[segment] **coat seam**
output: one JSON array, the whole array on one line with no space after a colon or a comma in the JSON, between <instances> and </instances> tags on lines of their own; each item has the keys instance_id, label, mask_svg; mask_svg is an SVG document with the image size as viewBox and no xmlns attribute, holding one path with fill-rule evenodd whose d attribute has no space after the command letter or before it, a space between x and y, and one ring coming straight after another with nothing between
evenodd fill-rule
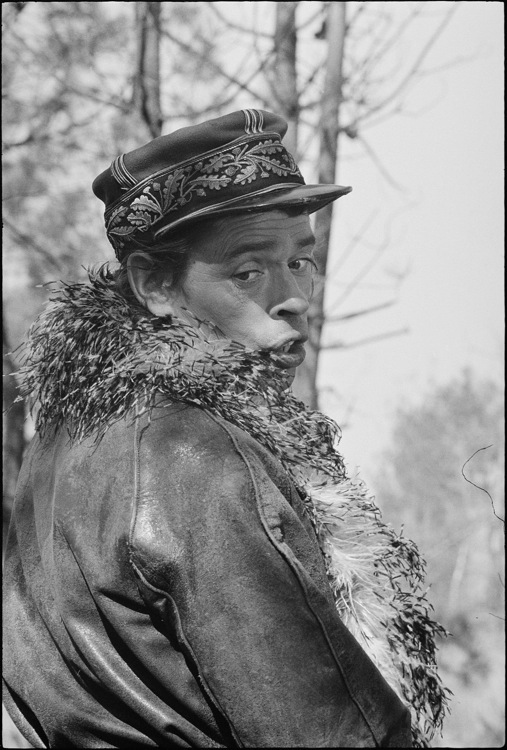
<instances>
[{"instance_id":1,"label":"coat seam","mask_svg":"<svg viewBox=\"0 0 507 750\"><path fill-rule=\"evenodd\" d=\"M372 727L370 722L367 717L364 709L356 697L350 686L348 679L331 643L325 627L321 619L308 599L307 588L299 573L297 560L292 560L290 550L286 544L288 552L284 551L279 544L272 533L260 503L258 486L254 476L248 459L238 444L237 440L225 424L219 423L214 416L208 413L208 416L220 427L226 432L234 446L247 468L255 493L258 514L266 534L279 554L286 562L301 587L306 604L318 623L323 634L329 650L333 658L337 665L350 697L357 707L369 729L375 741L380 742L376 732Z\"/></svg>"}]
</instances>

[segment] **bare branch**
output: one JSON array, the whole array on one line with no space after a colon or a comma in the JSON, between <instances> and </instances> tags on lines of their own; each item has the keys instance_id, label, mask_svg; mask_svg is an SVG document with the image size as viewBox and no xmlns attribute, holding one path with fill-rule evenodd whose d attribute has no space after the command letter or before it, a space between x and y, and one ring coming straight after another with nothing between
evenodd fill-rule
<instances>
[{"instance_id":1,"label":"bare branch","mask_svg":"<svg viewBox=\"0 0 507 750\"><path fill-rule=\"evenodd\" d=\"M432 76L438 73L441 73L453 68L476 61L479 51L477 47L477 51L469 55L461 55L451 59L440 65L430 68L426 68L423 70L418 71L417 75L420 77Z\"/></svg>"},{"instance_id":2,"label":"bare branch","mask_svg":"<svg viewBox=\"0 0 507 750\"><path fill-rule=\"evenodd\" d=\"M257 29L248 28L235 23L224 17L221 11L217 10L215 2L206 2L206 5L219 20L228 28L253 36L271 39L272 35L266 32L262 32Z\"/></svg>"},{"instance_id":3,"label":"bare branch","mask_svg":"<svg viewBox=\"0 0 507 750\"><path fill-rule=\"evenodd\" d=\"M352 237L347 246L336 262L330 270L328 276L330 277L336 274L344 264L367 230L372 224L379 211L377 209L370 214L362 225Z\"/></svg>"},{"instance_id":4,"label":"bare branch","mask_svg":"<svg viewBox=\"0 0 507 750\"><path fill-rule=\"evenodd\" d=\"M259 28L249 28L236 23L225 17L216 7L216 2L206 2L207 6L218 19L228 28L247 34L256 38L262 38L272 40L273 35L268 32L259 31ZM309 26L323 14L324 9L321 5L317 11L303 22L297 25L297 33Z\"/></svg>"},{"instance_id":5,"label":"bare branch","mask_svg":"<svg viewBox=\"0 0 507 750\"><path fill-rule=\"evenodd\" d=\"M69 92L81 97L104 105L113 107L125 113L130 112L130 104L126 101L112 95L105 96L98 92L92 89L87 90L81 89L74 85L70 85L67 81L60 79L57 74L54 74L55 79L64 86L63 93Z\"/></svg>"},{"instance_id":6,"label":"bare branch","mask_svg":"<svg viewBox=\"0 0 507 750\"><path fill-rule=\"evenodd\" d=\"M403 192L407 190L407 188L400 184L391 176L378 157L375 152L362 135L357 137L357 139L362 145L365 150L382 175L391 186L395 189Z\"/></svg>"},{"instance_id":7,"label":"bare branch","mask_svg":"<svg viewBox=\"0 0 507 750\"><path fill-rule=\"evenodd\" d=\"M461 471L462 475L466 481L478 489L482 491L487 494L490 500L494 515L498 519L504 523L504 519L499 516L496 512L494 502L492 497L488 490L478 485L467 477L464 472L465 466L473 459L475 455L481 451L487 450L493 446L489 445L484 447L477 449L467 460L463 465Z\"/></svg>"},{"instance_id":8,"label":"bare branch","mask_svg":"<svg viewBox=\"0 0 507 750\"><path fill-rule=\"evenodd\" d=\"M321 73L323 66L323 61L319 61L313 68L306 80L301 84L300 89L300 97L302 97L307 90L314 81L318 74ZM316 100L310 101L305 104L300 105L300 109L305 109L312 108L320 104L320 98Z\"/></svg>"},{"instance_id":9,"label":"bare branch","mask_svg":"<svg viewBox=\"0 0 507 750\"><path fill-rule=\"evenodd\" d=\"M373 128L390 119L394 115L402 115L405 117L419 117L426 112L434 108L435 104L441 101L447 89L444 92L439 98L435 95L429 104L414 111L410 111L403 107L401 102L394 102L391 108L387 108L379 112L378 116L370 119L368 114L362 125L363 130ZM477 52L471 55L456 57L438 66L418 71L414 76L419 79L425 78L443 72L460 65L467 64L477 59ZM346 132L349 127L356 127L358 119L352 118L351 125L342 129Z\"/></svg>"},{"instance_id":10,"label":"bare branch","mask_svg":"<svg viewBox=\"0 0 507 750\"><path fill-rule=\"evenodd\" d=\"M335 303L333 307L337 309L352 292L360 282L369 272L373 266L377 263L379 258L389 245L388 241L384 241L378 248L375 254L369 262L365 264L348 285L342 295Z\"/></svg>"},{"instance_id":11,"label":"bare branch","mask_svg":"<svg viewBox=\"0 0 507 750\"><path fill-rule=\"evenodd\" d=\"M36 65L40 65L41 57L52 68L51 74L54 79L61 87L60 91L53 98L60 98L68 92L73 93L81 97L86 98L99 103L117 108L125 112L129 112L129 104L124 100L112 93L104 95L104 93L91 88L87 90L80 89L74 85L70 85L66 77L66 71L60 71L54 64L54 60L42 44L39 49L31 46L24 37L19 34L16 30L13 30L11 35L25 51L29 53ZM94 71L104 81L110 80Z\"/></svg>"},{"instance_id":12,"label":"bare branch","mask_svg":"<svg viewBox=\"0 0 507 750\"><path fill-rule=\"evenodd\" d=\"M389 338L409 333L410 329L408 327L396 330L358 340L359 341L345 343L342 341L336 341L329 344L325 344L321 346L321 350L349 349L380 341Z\"/></svg>"},{"instance_id":13,"label":"bare branch","mask_svg":"<svg viewBox=\"0 0 507 750\"><path fill-rule=\"evenodd\" d=\"M237 90L234 90L231 94L209 106L199 110L199 115L204 115L221 111L237 97ZM271 51L264 60L262 60L258 68L254 70L248 78L244 81L243 86L249 86L250 82L259 74L266 65L272 55ZM188 110L164 115L164 121L178 120L195 114L194 110L186 109Z\"/></svg>"},{"instance_id":14,"label":"bare branch","mask_svg":"<svg viewBox=\"0 0 507 750\"><path fill-rule=\"evenodd\" d=\"M63 268L60 260L56 258L47 250L30 236L21 231L8 219L4 215L3 219L3 223L6 228L10 230L16 239L25 245L27 245L37 252L40 256L58 272L62 272Z\"/></svg>"},{"instance_id":15,"label":"bare branch","mask_svg":"<svg viewBox=\"0 0 507 750\"><path fill-rule=\"evenodd\" d=\"M44 190L40 190L35 192L20 192L2 196L2 203L10 200L19 200L25 198L39 197L42 195L46 195L48 191Z\"/></svg>"},{"instance_id":16,"label":"bare branch","mask_svg":"<svg viewBox=\"0 0 507 750\"><path fill-rule=\"evenodd\" d=\"M399 301L397 299L393 299L368 308L364 308L350 313L340 315L328 316L325 317L326 323L343 322L375 312L390 307Z\"/></svg>"},{"instance_id":17,"label":"bare branch","mask_svg":"<svg viewBox=\"0 0 507 750\"><path fill-rule=\"evenodd\" d=\"M373 28L370 34L374 39L367 54L363 54L360 60L353 62L346 80L351 93L348 98L349 108L355 109L355 113L350 118L350 122L343 131L357 133L359 123L369 124L372 113L382 112L386 105L386 99L374 105L368 102L370 97L369 92L373 89L377 89L382 81L376 80L374 73L388 51L396 46L396 42L405 31L408 26L420 15L425 4L422 2L412 11L408 17L395 27L392 33L388 34L386 29L379 23L377 24L379 33L375 34ZM402 82L404 88L413 79L423 77L426 73L420 69L420 62L415 61L416 70L412 67L407 76L408 80ZM383 80L391 79L396 80L399 64L394 62L395 66L390 74L384 74ZM395 101L401 90L394 96L395 110L399 111L400 103Z\"/></svg>"},{"instance_id":18,"label":"bare branch","mask_svg":"<svg viewBox=\"0 0 507 750\"><path fill-rule=\"evenodd\" d=\"M166 28L162 30L162 34L188 53L196 57L203 62L205 62L207 66L211 67L221 76L238 87L239 89L243 90L263 103L265 107L269 107L269 102L260 94L250 89L250 87L233 76L227 73L216 63L209 59L206 55L201 52L172 34Z\"/></svg>"},{"instance_id":19,"label":"bare branch","mask_svg":"<svg viewBox=\"0 0 507 750\"><path fill-rule=\"evenodd\" d=\"M358 4L358 6L353 16L350 17L347 23L347 33L351 32L350 31L357 22L357 21L364 12L369 4L368 2L363 2Z\"/></svg>"},{"instance_id":20,"label":"bare branch","mask_svg":"<svg viewBox=\"0 0 507 750\"><path fill-rule=\"evenodd\" d=\"M74 122L70 120L66 127L63 128L54 132L43 132L39 133L33 130L21 141L17 142L12 142L4 141L4 150L7 151L13 148L21 147L33 143L40 143L57 138L61 138L76 128L84 127L95 120L97 116L97 109L92 115L79 122Z\"/></svg>"},{"instance_id":21,"label":"bare branch","mask_svg":"<svg viewBox=\"0 0 507 750\"><path fill-rule=\"evenodd\" d=\"M321 3L319 9L311 16L304 21L297 25L297 31L298 33L309 26L320 17L324 16L325 8L324 3Z\"/></svg>"},{"instance_id":22,"label":"bare branch","mask_svg":"<svg viewBox=\"0 0 507 750\"><path fill-rule=\"evenodd\" d=\"M371 42L369 52L362 57L359 66L354 66L354 71L361 74L361 81L372 80L372 71L376 69L380 61L401 37L408 27L421 15L425 2L420 2L393 30L391 34L386 33L382 24L377 24L378 30L377 34L371 33ZM391 24L387 24L387 30Z\"/></svg>"},{"instance_id":23,"label":"bare branch","mask_svg":"<svg viewBox=\"0 0 507 750\"><path fill-rule=\"evenodd\" d=\"M4 140L3 143L5 153L11 149L20 147L34 143L42 143L46 141L51 139L54 135L58 136L61 133L51 134L48 132L37 135L35 132L31 131L22 141L16 142L11 142Z\"/></svg>"},{"instance_id":24,"label":"bare branch","mask_svg":"<svg viewBox=\"0 0 507 750\"><path fill-rule=\"evenodd\" d=\"M417 73L428 54L449 23L452 17L461 3L457 2L452 4L446 13L443 19L421 49L415 60L402 79L390 93L384 97L381 101L374 105L363 115L358 117L356 122L363 121L370 117L373 113L377 112L391 102L396 99L407 86Z\"/></svg>"}]
</instances>

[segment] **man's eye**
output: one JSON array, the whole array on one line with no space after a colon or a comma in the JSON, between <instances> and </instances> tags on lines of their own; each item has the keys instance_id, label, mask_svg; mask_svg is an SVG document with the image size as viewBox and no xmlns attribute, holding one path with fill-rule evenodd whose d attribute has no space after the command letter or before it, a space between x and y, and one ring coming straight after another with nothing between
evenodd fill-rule
<instances>
[{"instance_id":1,"label":"man's eye","mask_svg":"<svg viewBox=\"0 0 507 750\"><path fill-rule=\"evenodd\" d=\"M250 269L252 270L247 270L234 274L235 279L241 282L245 282L252 281L260 275L261 275L261 271L254 269Z\"/></svg>"},{"instance_id":2,"label":"man's eye","mask_svg":"<svg viewBox=\"0 0 507 750\"><path fill-rule=\"evenodd\" d=\"M288 264L290 269L300 273L310 273L314 271L317 267L313 259L307 258L299 258L292 261Z\"/></svg>"}]
</instances>

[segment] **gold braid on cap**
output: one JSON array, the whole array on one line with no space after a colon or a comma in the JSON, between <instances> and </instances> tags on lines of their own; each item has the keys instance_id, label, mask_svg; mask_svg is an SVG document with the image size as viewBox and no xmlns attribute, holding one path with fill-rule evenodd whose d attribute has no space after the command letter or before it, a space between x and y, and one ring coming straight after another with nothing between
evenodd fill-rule
<instances>
[{"instance_id":1,"label":"gold braid on cap","mask_svg":"<svg viewBox=\"0 0 507 750\"><path fill-rule=\"evenodd\" d=\"M124 163L124 155L122 154L113 161L111 165L111 171L115 179L123 190L127 190L136 185L137 181L127 169Z\"/></svg>"},{"instance_id":2,"label":"gold braid on cap","mask_svg":"<svg viewBox=\"0 0 507 750\"><path fill-rule=\"evenodd\" d=\"M264 118L262 112L254 109L244 109L242 111L245 117L245 132L249 135L263 132Z\"/></svg>"}]
</instances>

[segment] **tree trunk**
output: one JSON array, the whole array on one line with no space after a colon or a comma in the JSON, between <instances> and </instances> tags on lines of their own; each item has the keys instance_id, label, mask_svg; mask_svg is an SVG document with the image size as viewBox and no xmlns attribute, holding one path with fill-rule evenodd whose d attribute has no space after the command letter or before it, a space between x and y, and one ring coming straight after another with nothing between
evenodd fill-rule
<instances>
[{"instance_id":1,"label":"tree trunk","mask_svg":"<svg viewBox=\"0 0 507 750\"><path fill-rule=\"evenodd\" d=\"M18 394L14 377L15 367L9 352L10 348L5 328L5 315L3 315L2 325L3 339L3 372L4 378L3 401L4 416L3 431L3 536L4 543L12 509L19 470L21 466L25 446L24 431L25 410L23 401L14 402Z\"/></svg>"},{"instance_id":2,"label":"tree trunk","mask_svg":"<svg viewBox=\"0 0 507 750\"><path fill-rule=\"evenodd\" d=\"M327 6L327 12L325 26L326 32L327 54L324 88L322 94L320 133L319 172L319 182L331 184L336 182L340 107L342 99L342 69L346 31L346 2L330 2ZM313 409L318 408L317 373L322 330L324 319L324 304L325 282L333 208L333 202L317 212L315 225L316 245L316 260L319 270L309 316L310 322L310 337L306 346L307 354L305 362L299 367L294 386L297 395Z\"/></svg>"},{"instance_id":3,"label":"tree trunk","mask_svg":"<svg viewBox=\"0 0 507 750\"><path fill-rule=\"evenodd\" d=\"M163 121L161 112L160 99L160 18L161 6L160 2L136 2L137 53L137 62L134 83L133 101L135 112L141 121L147 127L148 137L154 138L160 135Z\"/></svg>"},{"instance_id":4,"label":"tree trunk","mask_svg":"<svg viewBox=\"0 0 507 750\"><path fill-rule=\"evenodd\" d=\"M272 92L275 105L274 110L284 116L288 123L288 130L283 142L288 150L297 160L299 105L299 98L297 84L296 61L297 42L296 17L297 2L277 2L276 7L276 22L274 40L274 70Z\"/></svg>"}]
</instances>

